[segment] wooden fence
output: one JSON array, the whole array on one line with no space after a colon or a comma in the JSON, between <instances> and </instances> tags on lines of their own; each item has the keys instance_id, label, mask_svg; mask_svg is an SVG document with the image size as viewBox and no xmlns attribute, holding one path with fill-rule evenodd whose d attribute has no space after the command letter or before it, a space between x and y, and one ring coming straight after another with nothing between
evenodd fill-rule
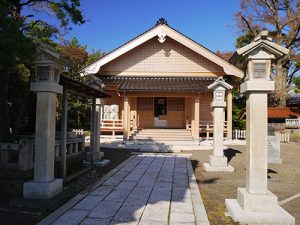
<instances>
[{"instance_id":1,"label":"wooden fence","mask_svg":"<svg viewBox=\"0 0 300 225\"><path fill-rule=\"evenodd\" d=\"M300 118L296 119L286 119L285 121L285 125L289 127L300 127Z\"/></svg>"},{"instance_id":2,"label":"wooden fence","mask_svg":"<svg viewBox=\"0 0 300 225\"><path fill-rule=\"evenodd\" d=\"M245 141L246 137L246 130L234 130L232 135L233 139L244 139ZM280 141L283 143L289 143L290 141L290 135L286 133L275 133L275 135L280 137Z\"/></svg>"},{"instance_id":3,"label":"wooden fence","mask_svg":"<svg viewBox=\"0 0 300 225\"><path fill-rule=\"evenodd\" d=\"M235 129L234 131L233 129L232 136L233 139L244 140L246 139L246 130L239 130Z\"/></svg>"},{"instance_id":4,"label":"wooden fence","mask_svg":"<svg viewBox=\"0 0 300 225\"><path fill-rule=\"evenodd\" d=\"M276 133L275 135L280 137L280 141L284 143L290 143L290 134L284 133Z\"/></svg>"}]
</instances>

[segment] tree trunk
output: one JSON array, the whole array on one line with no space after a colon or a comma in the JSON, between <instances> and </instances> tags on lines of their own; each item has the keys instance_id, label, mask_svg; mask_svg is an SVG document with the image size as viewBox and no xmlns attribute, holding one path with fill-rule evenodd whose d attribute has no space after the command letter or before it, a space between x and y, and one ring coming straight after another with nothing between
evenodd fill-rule
<instances>
[{"instance_id":1,"label":"tree trunk","mask_svg":"<svg viewBox=\"0 0 300 225\"><path fill-rule=\"evenodd\" d=\"M0 142L5 142L10 141L11 137L10 128L10 116L9 112L8 95L9 75L9 71L11 71L7 68L6 68L0 72L0 111L1 109L0 118Z\"/></svg>"},{"instance_id":2,"label":"tree trunk","mask_svg":"<svg viewBox=\"0 0 300 225\"><path fill-rule=\"evenodd\" d=\"M14 122L12 128L13 126L12 133L12 138L14 139L19 135L22 122L22 118L23 118L24 111L28 102L28 98L30 93L30 84L33 79L34 75L34 70L31 69L30 72L30 76L29 78L27 87L23 94L23 99L18 102L17 114Z\"/></svg>"},{"instance_id":3,"label":"tree trunk","mask_svg":"<svg viewBox=\"0 0 300 225\"><path fill-rule=\"evenodd\" d=\"M278 96L279 100L279 106L284 107L286 107L287 92L287 88L286 84L287 80L287 69L283 67L283 63L282 61L278 61L276 65L276 76L274 80L275 82L275 93L277 98Z\"/></svg>"}]
</instances>

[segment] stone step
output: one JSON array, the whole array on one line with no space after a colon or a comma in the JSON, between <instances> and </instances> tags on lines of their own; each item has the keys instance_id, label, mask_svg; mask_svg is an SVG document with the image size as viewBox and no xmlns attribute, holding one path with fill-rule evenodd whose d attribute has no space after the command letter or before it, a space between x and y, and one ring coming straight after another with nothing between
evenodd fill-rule
<instances>
[{"instance_id":1,"label":"stone step","mask_svg":"<svg viewBox=\"0 0 300 225\"><path fill-rule=\"evenodd\" d=\"M143 140L143 139L148 140L171 140L186 141L190 141L194 139L191 137L167 137L169 136L164 137L160 137L146 136L133 136L130 138L134 139L138 139Z\"/></svg>"},{"instance_id":2,"label":"stone step","mask_svg":"<svg viewBox=\"0 0 300 225\"><path fill-rule=\"evenodd\" d=\"M132 136L147 137L174 137L178 138L185 137L191 137L191 135L189 134L135 134Z\"/></svg>"},{"instance_id":3,"label":"stone step","mask_svg":"<svg viewBox=\"0 0 300 225\"><path fill-rule=\"evenodd\" d=\"M130 140L135 141L137 141L151 143L171 141L184 144L185 145L189 143L194 144L194 141L191 135L190 131L188 131L184 129L145 129L137 131L131 135Z\"/></svg>"},{"instance_id":4,"label":"stone step","mask_svg":"<svg viewBox=\"0 0 300 225\"><path fill-rule=\"evenodd\" d=\"M189 133L191 132L183 129L141 129L143 130L139 130L139 132L143 132L158 133Z\"/></svg>"},{"instance_id":5,"label":"stone step","mask_svg":"<svg viewBox=\"0 0 300 225\"><path fill-rule=\"evenodd\" d=\"M126 147L127 145L129 149L131 145L132 146L136 146L140 148L143 145L151 146L164 147L181 147L188 147L186 146L192 147L196 147L200 145L197 142L193 141L188 141L184 142L180 141L158 141L152 142L154 141L138 140L129 140L128 142L127 140Z\"/></svg>"},{"instance_id":6,"label":"stone step","mask_svg":"<svg viewBox=\"0 0 300 225\"><path fill-rule=\"evenodd\" d=\"M160 134L160 135L164 134L168 134L181 135L191 135L191 133L189 132L170 132L172 131L164 132L158 132L152 131L154 132L150 131L152 132L139 131L141 132L136 132L136 134Z\"/></svg>"}]
</instances>

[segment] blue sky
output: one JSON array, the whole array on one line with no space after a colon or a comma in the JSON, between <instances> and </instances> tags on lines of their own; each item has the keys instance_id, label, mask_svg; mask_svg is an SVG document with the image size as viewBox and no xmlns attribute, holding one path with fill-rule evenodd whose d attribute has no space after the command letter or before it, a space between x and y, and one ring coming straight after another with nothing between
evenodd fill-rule
<instances>
[{"instance_id":1,"label":"blue sky","mask_svg":"<svg viewBox=\"0 0 300 225\"><path fill-rule=\"evenodd\" d=\"M239 0L148 0L81 0L82 8L87 22L80 26L73 26L73 29L66 36L67 40L73 37L78 37L80 43L88 46L88 52L92 49L98 49L107 52L117 47L143 32L153 26L160 17L164 17L171 26L213 51L221 50L222 51L235 50L235 40L238 35L234 27L234 19L233 15L239 8Z\"/></svg>"}]
</instances>

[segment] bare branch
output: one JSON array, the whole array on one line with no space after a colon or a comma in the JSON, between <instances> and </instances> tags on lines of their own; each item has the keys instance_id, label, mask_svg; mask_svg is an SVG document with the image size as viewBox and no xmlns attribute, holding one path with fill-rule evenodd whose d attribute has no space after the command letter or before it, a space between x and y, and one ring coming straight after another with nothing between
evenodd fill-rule
<instances>
[{"instance_id":1,"label":"bare branch","mask_svg":"<svg viewBox=\"0 0 300 225\"><path fill-rule=\"evenodd\" d=\"M250 24L246 19L245 17L241 15L241 18L244 22L249 30L253 35L257 35L255 31L254 31L250 25Z\"/></svg>"}]
</instances>

